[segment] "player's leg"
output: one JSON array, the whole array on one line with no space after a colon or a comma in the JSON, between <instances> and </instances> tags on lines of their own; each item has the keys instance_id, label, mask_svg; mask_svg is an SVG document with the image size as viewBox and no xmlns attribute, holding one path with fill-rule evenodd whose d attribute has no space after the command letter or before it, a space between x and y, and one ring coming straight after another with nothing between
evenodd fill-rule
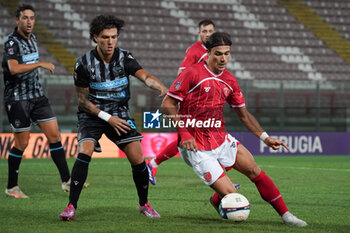
<instances>
[{"instance_id":1,"label":"player's leg","mask_svg":"<svg viewBox=\"0 0 350 233\"><path fill-rule=\"evenodd\" d=\"M158 166L163 162L173 157L178 153L177 142L178 141L175 141L171 143L158 154L155 158L147 160L146 161L147 166L150 173L149 177L149 181L150 181L152 185L155 185L156 184L156 180L155 176L157 172Z\"/></svg>"},{"instance_id":2,"label":"player's leg","mask_svg":"<svg viewBox=\"0 0 350 233\"><path fill-rule=\"evenodd\" d=\"M140 141L133 141L128 143L118 144L120 148L126 155L131 165L132 169L133 179L136 186L137 191L139 199L139 208L140 212L151 218L156 218L160 217L158 213L152 208L148 201L148 183L149 173L145 162L142 153L142 149Z\"/></svg>"},{"instance_id":3,"label":"player's leg","mask_svg":"<svg viewBox=\"0 0 350 233\"><path fill-rule=\"evenodd\" d=\"M5 190L5 194L10 197L21 198L27 198L28 196L23 193L18 186L18 181L19 169L23 154L23 153L27 146L29 141L31 122L29 115L29 105L28 101L13 101L15 102L5 103L8 119L12 129L14 137L15 142L9 153L8 160L8 180L7 187Z\"/></svg>"},{"instance_id":4,"label":"player's leg","mask_svg":"<svg viewBox=\"0 0 350 233\"><path fill-rule=\"evenodd\" d=\"M51 157L55 164L59 172L61 179L62 183L68 181L70 177L68 166L66 160L64 151L61 143L61 139L56 117L49 103L48 99L44 95L42 97L32 100L33 107L30 113L32 120L37 123L40 128L47 138L49 145L50 149Z\"/></svg>"},{"instance_id":5,"label":"player's leg","mask_svg":"<svg viewBox=\"0 0 350 233\"><path fill-rule=\"evenodd\" d=\"M77 203L79 199L81 191L87 178L88 172L88 168L95 146L95 141L85 141L79 143L79 153L76 160L72 170L71 176L71 180L69 200L68 206L65 209L59 216L61 220L65 221L74 220L76 212L77 207Z\"/></svg>"},{"instance_id":6,"label":"player's leg","mask_svg":"<svg viewBox=\"0 0 350 233\"><path fill-rule=\"evenodd\" d=\"M30 132L29 131L26 131L22 132L14 133L14 137L15 143L13 147L11 149L9 153L8 160L8 180L7 187L5 190L5 194L10 197L21 198L28 198L28 196L24 194L18 186L18 181L19 169L23 154L24 151L28 144Z\"/></svg>"},{"instance_id":7,"label":"player's leg","mask_svg":"<svg viewBox=\"0 0 350 233\"><path fill-rule=\"evenodd\" d=\"M262 198L272 206L278 213L282 218L285 223L289 225L304 226L308 225L305 222L297 218L289 212L279 191L275 184L265 172L261 170L255 162L253 157L249 151L241 144L239 144L238 149L236 162L234 165L234 169L235 169L248 177L256 186Z\"/></svg>"},{"instance_id":8,"label":"player's leg","mask_svg":"<svg viewBox=\"0 0 350 233\"><path fill-rule=\"evenodd\" d=\"M50 151L52 160L53 160L60 174L61 179L62 183L65 183L69 181L70 177L69 169L66 161L65 152L63 148L57 122L56 120L52 120L50 121L42 121L42 122L38 124L42 131L45 135L46 136L49 143Z\"/></svg>"}]
</instances>

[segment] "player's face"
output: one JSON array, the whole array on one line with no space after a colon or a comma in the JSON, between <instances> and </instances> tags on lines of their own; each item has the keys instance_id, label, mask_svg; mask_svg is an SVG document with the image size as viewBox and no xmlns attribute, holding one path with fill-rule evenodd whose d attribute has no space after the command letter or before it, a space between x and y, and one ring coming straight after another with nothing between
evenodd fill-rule
<instances>
[{"instance_id":1,"label":"player's face","mask_svg":"<svg viewBox=\"0 0 350 233\"><path fill-rule=\"evenodd\" d=\"M104 56L108 56L113 55L114 49L115 49L118 38L118 29L116 28L112 28L110 29L105 29L100 32L99 35L95 35L94 38L97 44L98 49L103 55Z\"/></svg>"},{"instance_id":2,"label":"player's face","mask_svg":"<svg viewBox=\"0 0 350 233\"><path fill-rule=\"evenodd\" d=\"M223 71L224 71L229 60L230 56L230 46L215 46L217 47L213 47L208 53L208 58L207 62L209 69L211 69L214 73L218 74Z\"/></svg>"},{"instance_id":3,"label":"player's face","mask_svg":"<svg viewBox=\"0 0 350 233\"><path fill-rule=\"evenodd\" d=\"M15 19L19 32L27 36L31 33L34 27L35 21L35 15L33 11L28 9L21 12L20 13L20 17Z\"/></svg>"},{"instance_id":4,"label":"player's face","mask_svg":"<svg viewBox=\"0 0 350 233\"><path fill-rule=\"evenodd\" d=\"M203 44L208 40L209 36L213 34L215 31L214 25L210 24L210 25L203 26L203 24L200 28L199 32L198 32L200 39Z\"/></svg>"}]
</instances>

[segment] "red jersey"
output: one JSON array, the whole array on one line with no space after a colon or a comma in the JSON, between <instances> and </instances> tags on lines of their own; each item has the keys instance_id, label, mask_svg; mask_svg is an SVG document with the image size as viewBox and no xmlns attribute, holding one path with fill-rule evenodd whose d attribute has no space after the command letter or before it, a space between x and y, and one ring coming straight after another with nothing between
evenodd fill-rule
<instances>
[{"instance_id":1,"label":"red jersey","mask_svg":"<svg viewBox=\"0 0 350 233\"><path fill-rule=\"evenodd\" d=\"M198 41L187 49L186 52L185 56L181 64L180 65L179 69L182 70L194 64L200 63L202 61L206 61L207 59L207 48L203 45L201 41Z\"/></svg>"},{"instance_id":2,"label":"red jersey","mask_svg":"<svg viewBox=\"0 0 350 233\"><path fill-rule=\"evenodd\" d=\"M181 129L194 138L200 150L212 150L218 147L224 142L226 134L225 123L223 116L223 107L226 101L231 107L236 108L245 107L245 99L236 80L233 75L226 70L217 75L210 70L204 62L202 62L185 69L177 78L171 86L167 95L180 101L178 113L183 124L178 134L181 138Z\"/></svg>"}]
</instances>

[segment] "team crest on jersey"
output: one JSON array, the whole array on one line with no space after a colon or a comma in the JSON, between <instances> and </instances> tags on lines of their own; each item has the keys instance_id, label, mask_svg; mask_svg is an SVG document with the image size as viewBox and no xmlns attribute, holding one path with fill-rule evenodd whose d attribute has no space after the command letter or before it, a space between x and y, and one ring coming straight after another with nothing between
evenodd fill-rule
<instances>
[{"instance_id":1,"label":"team crest on jersey","mask_svg":"<svg viewBox=\"0 0 350 233\"><path fill-rule=\"evenodd\" d=\"M211 87L205 87L204 86L205 92L209 92Z\"/></svg>"},{"instance_id":2,"label":"team crest on jersey","mask_svg":"<svg viewBox=\"0 0 350 233\"><path fill-rule=\"evenodd\" d=\"M11 55L15 54L14 53L14 49L13 48L9 48L8 50L8 54Z\"/></svg>"},{"instance_id":3,"label":"team crest on jersey","mask_svg":"<svg viewBox=\"0 0 350 233\"><path fill-rule=\"evenodd\" d=\"M204 176L203 176L206 181L210 182L212 178L212 176L210 172L208 172L204 173Z\"/></svg>"},{"instance_id":4,"label":"team crest on jersey","mask_svg":"<svg viewBox=\"0 0 350 233\"><path fill-rule=\"evenodd\" d=\"M224 94L226 98L228 96L230 91L229 88L225 87L224 88Z\"/></svg>"},{"instance_id":5,"label":"team crest on jersey","mask_svg":"<svg viewBox=\"0 0 350 233\"><path fill-rule=\"evenodd\" d=\"M174 87L175 89L179 89L179 88L181 85L181 81L177 81Z\"/></svg>"}]
</instances>

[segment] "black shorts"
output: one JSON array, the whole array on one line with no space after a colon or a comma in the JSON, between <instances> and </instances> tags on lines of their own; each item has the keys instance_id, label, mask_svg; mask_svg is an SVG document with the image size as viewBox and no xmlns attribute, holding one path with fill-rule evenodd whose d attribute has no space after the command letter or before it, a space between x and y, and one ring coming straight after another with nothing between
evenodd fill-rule
<instances>
[{"instance_id":1,"label":"black shorts","mask_svg":"<svg viewBox=\"0 0 350 233\"><path fill-rule=\"evenodd\" d=\"M11 127L14 132L22 132L30 130L32 122L36 123L40 123L50 121L57 120L55 115L46 97L43 96L38 98L28 100L18 101L9 101L5 102L5 107Z\"/></svg>"},{"instance_id":2,"label":"black shorts","mask_svg":"<svg viewBox=\"0 0 350 233\"><path fill-rule=\"evenodd\" d=\"M98 142L104 133L109 140L110 140L118 146L119 145L129 143L135 141L139 141L144 138L140 133L136 131L134 119L129 118L125 120L131 125L131 129L127 133L123 133L119 136L113 127L108 124L108 123L97 117L91 116L84 113L78 113L78 142L80 143L86 141L91 141L95 143L95 149L94 147L95 152L100 152L102 151L99 143Z\"/></svg>"}]
</instances>

